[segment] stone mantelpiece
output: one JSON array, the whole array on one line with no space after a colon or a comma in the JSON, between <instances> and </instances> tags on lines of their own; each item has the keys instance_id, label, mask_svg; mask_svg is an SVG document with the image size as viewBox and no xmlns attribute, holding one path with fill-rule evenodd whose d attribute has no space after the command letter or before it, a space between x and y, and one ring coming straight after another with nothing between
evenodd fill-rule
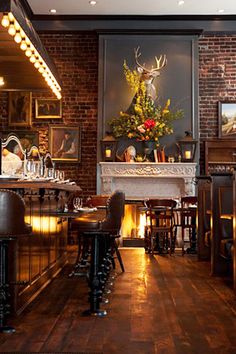
<instances>
[{"instance_id":1,"label":"stone mantelpiece","mask_svg":"<svg viewBox=\"0 0 236 354\"><path fill-rule=\"evenodd\" d=\"M124 191L127 199L131 198L161 197L162 198L179 198L183 196L195 194L194 178L196 174L196 163L134 163L112 162L102 162L98 164L98 194L111 194L114 190L119 189Z\"/></svg>"}]
</instances>

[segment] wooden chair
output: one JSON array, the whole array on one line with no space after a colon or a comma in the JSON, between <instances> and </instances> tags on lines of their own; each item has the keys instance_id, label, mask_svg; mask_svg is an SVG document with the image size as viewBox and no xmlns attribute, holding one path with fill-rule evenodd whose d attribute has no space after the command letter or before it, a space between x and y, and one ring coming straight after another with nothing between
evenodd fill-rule
<instances>
[{"instance_id":1,"label":"wooden chair","mask_svg":"<svg viewBox=\"0 0 236 354\"><path fill-rule=\"evenodd\" d=\"M174 216L174 209L176 206L176 201L171 199L151 199L146 202L147 208L146 215L147 223L149 224L146 230L146 250L153 255L155 250L160 253L167 252L171 255L175 248L176 228Z\"/></svg>"},{"instance_id":2,"label":"wooden chair","mask_svg":"<svg viewBox=\"0 0 236 354\"><path fill-rule=\"evenodd\" d=\"M92 195L87 198L86 203L85 201L86 206L92 207L103 208L107 208L108 200L110 196L108 195Z\"/></svg>"},{"instance_id":3,"label":"wooden chair","mask_svg":"<svg viewBox=\"0 0 236 354\"><path fill-rule=\"evenodd\" d=\"M180 221L182 240L182 255L186 254L185 253L185 249L186 235L186 231L188 231L188 236L189 238L187 242L189 242L190 246L186 251L188 253L196 253L196 245L197 241L196 234L196 228L197 206L197 197L193 196L187 196L181 198L181 206L180 217L181 221Z\"/></svg>"}]
</instances>

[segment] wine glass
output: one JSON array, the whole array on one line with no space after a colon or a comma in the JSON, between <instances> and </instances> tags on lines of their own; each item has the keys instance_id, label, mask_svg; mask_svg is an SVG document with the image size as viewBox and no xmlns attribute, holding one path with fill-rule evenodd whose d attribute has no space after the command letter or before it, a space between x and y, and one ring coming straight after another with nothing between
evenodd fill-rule
<instances>
[{"instance_id":1,"label":"wine glass","mask_svg":"<svg viewBox=\"0 0 236 354\"><path fill-rule=\"evenodd\" d=\"M74 210L76 211L80 208L82 207L82 198L76 197L74 197L73 202Z\"/></svg>"}]
</instances>

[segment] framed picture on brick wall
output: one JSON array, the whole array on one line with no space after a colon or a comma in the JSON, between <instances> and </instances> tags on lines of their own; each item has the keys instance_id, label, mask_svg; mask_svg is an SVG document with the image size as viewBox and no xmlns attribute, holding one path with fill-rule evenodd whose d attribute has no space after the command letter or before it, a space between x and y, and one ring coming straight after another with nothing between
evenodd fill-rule
<instances>
[{"instance_id":1,"label":"framed picture on brick wall","mask_svg":"<svg viewBox=\"0 0 236 354\"><path fill-rule=\"evenodd\" d=\"M9 92L9 107L8 122L9 126L21 126L19 127L31 126L31 92L23 91L13 91Z\"/></svg>"},{"instance_id":2,"label":"framed picture on brick wall","mask_svg":"<svg viewBox=\"0 0 236 354\"><path fill-rule=\"evenodd\" d=\"M219 102L218 112L219 128L219 134L218 134L220 138L236 138L236 102Z\"/></svg>"},{"instance_id":3,"label":"framed picture on brick wall","mask_svg":"<svg viewBox=\"0 0 236 354\"><path fill-rule=\"evenodd\" d=\"M52 119L58 118L62 118L62 104L61 100L55 99L36 99L35 102L35 118L48 118L46 119L54 118Z\"/></svg>"},{"instance_id":4,"label":"framed picture on brick wall","mask_svg":"<svg viewBox=\"0 0 236 354\"><path fill-rule=\"evenodd\" d=\"M49 150L51 154L53 160L57 161L68 162L79 162L81 159L80 146L81 148L81 136L80 127L76 126L54 125L49 125Z\"/></svg>"}]
</instances>

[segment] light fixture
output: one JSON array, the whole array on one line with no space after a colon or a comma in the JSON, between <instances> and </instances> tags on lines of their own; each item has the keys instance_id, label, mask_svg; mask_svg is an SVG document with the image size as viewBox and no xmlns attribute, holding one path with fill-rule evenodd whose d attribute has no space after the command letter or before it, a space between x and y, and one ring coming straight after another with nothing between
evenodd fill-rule
<instances>
[{"instance_id":1,"label":"light fixture","mask_svg":"<svg viewBox=\"0 0 236 354\"><path fill-rule=\"evenodd\" d=\"M58 11L56 9L50 9L50 13L54 14Z\"/></svg>"},{"instance_id":2,"label":"light fixture","mask_svg":"<svg viewBox=\"0 0 236 354\"><path fill-rule=\"evenodd\" d=\"M184 0L179 0L178 2L178 6L180 6L184 5Z\"/></svg>"},{"instance_id":3,"label":"light fixture","mask_svg":"<svg viewBox=\"0 0 236 354\"><path fill-rule=\"evenodd\" d=\"M30 59L30 62L34 64L36 61L36 57L33 51L32 56L31 54L29 61Z\"/></svg>"},{"instance_id":4,"label":"light fixture","mask_svg":"<svg viewBox=\"0 0 236 354\"><path fill-rule=\"evenodd\" d=\"M0 86L3 86L5 84L4 79L1 75L0 77Z\"/></svg>"},{"instance_id":5,"label":"light fixture","mask_svg":"<svg viewBox=\"0 0 236 354\"><path fill-rule=\"evenodd\" d=\"M105 137L100 141L101 145L102 160L105 161L112 161L114 162L116 158L116 155L117 141L110 132L107 132Z\"/></svg>"},{"instance_id":6,"label":"light fixture","mask_svg":"<svg viewBox=\"0 0 236 354\"><path fill-rule=\"evenodd\" d=\"M17 43L21 43L22 38L20 32L21 31L16 31L16 33L14 37L15 42Z\"/></svg>"},{"instance_id":7,"label":"light fixture","mask_svg":"<svg viewBox=\"0 0 236 354\"><path fill-rule=\"evenodd\" d=\"M8 30L9 35L14 36L15 36L16 32L16 31L15 27L13 23L10 23Z\"/></svg>"},{"instance_id":8,"label":"light fixture","mask_svg":"<svg viewBox=\"0 0 236 354\"><path fill-rule=\"evenodd\" d=\"M220 9L219 8L218 13L223 13L224 11L224 9Z\"/></svg>"},{"instance_id":9,"label":"light fixture","mask_svg":"<svg viewBox=\"0 0 236 354\"><path fill-rule=\"evenodd\" d=\"M4 13L1 21L1 25L6 28L8 28L8 33L13 36L16 43L20 45L20 49L24 51L29 60L44 78L50 88L57 98L61 100L61 88L51 71L31 41L26 35L24 31L16 20L13 14L11 12L7 13ZM3 77L0 77L0 85L4 85ZM49 11L55 14L56 10L53 9ZM90 1L93 2L97 1Z\"/></svg>"},{"instance_id":10,"label":"light fixture","mask_svg":"<svg viewBox=\"0 0 236 354\"><path fill-rule=\"evenodd\" d=\"M185 137L182 139L178 141L177 145L179 148L181 156L181 161L184 162L193 162L195 157L197 142L197 140L193 139L192 134L190 131L185 131Z\"/></svg>"},{"instance_id":11,"label":"light fixture","mask_svg":"<svg viewBox=\"0 0 236 354\"><path fill-rule=\"evenodd\" d=\"M27 49L27 44L25 40L22 40L20 45L20 49L24 51Z\"/></svg>"},{"instance_id":12,"label":"light fixture","mask_svg":"<svg viewBox=\"0 0 236 354\"><path fill-rule=\"evenodd\" d=\"M2 26L6 28L7 27L9 26L10 22L7 14L4 14L1 22Z\"/></svg>"},{"instance_id":13,"label":"light fixture","mask_svg":"<svg viewBox=\"0 0 236 354\"><path fill-rule=\"evenodd\" d=\"M28 44L26 51L25 50L25 55L30 58L32 54L31 46L29 45Z\"/></svg>"},{"instance_id":14,"label":"light fixture","mask_svg":"<svg viewBox=\"0 0 236 354\"><path fill-rule=\"evenodd\" d=\"M97 3L97 1L95 0L90 0L89 3L91 6L95 6Z\"/></svg>"}]
</instances>

